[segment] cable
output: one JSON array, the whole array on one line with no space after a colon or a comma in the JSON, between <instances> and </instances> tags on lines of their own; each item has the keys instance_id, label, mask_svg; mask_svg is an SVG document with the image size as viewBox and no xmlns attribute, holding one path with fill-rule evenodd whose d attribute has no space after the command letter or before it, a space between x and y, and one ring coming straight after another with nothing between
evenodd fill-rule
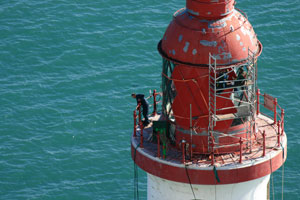
<instances>
[{"instance_id":1,"label":"cable","mask_svg":"<svg viewBox=\"0 0 300 200\"><path fill-rule=\"evenodd\" d=\"M273 200L274 200L275 196L274 191L274 182L273 181L274 177L273 179L272 165L272 157L270 160L271 176L271 180L272 188L272 192Z\"/></svg>"},{"instance_id":2,"label":"cable","mask_svg":"<svg viewBox=\"0 0 300 200\"><path fill-rule=\"evenodd\" d=\"M196 197L192 186L190 178L188 172L187 166L185 164L185 169L188 180L193 194L195 200L196 200Z\"/></svg>"},{"instance_id":3,"label":"cable","mask_svg":"<svg viewBox=\"0 0 300 200\"><path fill-rule=\"evenodd\" d=\"M282 171L282 200L284 199L284 164L283 162Z\"/></svg>"},{"instance_id":4,"label":"cable","mask_svg":"<svg viewBox=\"0 0 300 200\"><path fill-rule=\"evenodd\" d=\"M284 155L285 157L284 146L283 148L282 143L280 143L280 144L282 148L283 161L282 170L282 200L284 199Z\"/></svg>"},{"instance_id":5,"label":"cable","mask_svg":"<svg viewBox=\"0 0 300 200\"><path fill-rule=\"evenodd\" d=\"M139 200L139 196L138 183L138 169L135 161L136 157L136 150L139 148L140 144L138 144L135 149L134 152L134 200Z\"/></svg>"}]
</instances>

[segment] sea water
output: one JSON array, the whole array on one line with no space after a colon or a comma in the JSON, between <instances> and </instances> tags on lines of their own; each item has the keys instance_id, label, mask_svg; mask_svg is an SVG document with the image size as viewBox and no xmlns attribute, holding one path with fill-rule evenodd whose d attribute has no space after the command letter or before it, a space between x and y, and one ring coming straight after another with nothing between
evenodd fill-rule
<instances>
[{"instance_id":1,"label":"sea water","mask_svg":"<svg viewBox=\"0 0 300 200\"><path fill-rule=\"evenodd\" d=\"M38 1L28 0L1 1L0 12L0 169L0 199L10 200L23 199L98 199L103 200L134 199L134 168L130 153L130 139L133 128L132 112L136 103L129 95L134 92L148 95L150 90L156 89L160 92L161 72L161 58L157 50L157 44L162 37L175 11L185 6L185 0L153 1L142 0L138 1L130 0L119 1L113 0ZM282 175L284 179L284 199L294 200L300 198L300 158L299 154L300 148L300 69L299 65L300 57L300 2L291 0L281 1L239 0L235 6L247 13L248 17L264 47L258 62L259 86L261 90L278 98L279 105L285 109L285 128L288 138L288 157L282 173L282 168L273 173L273 186L271 186L271 198L281 199ZM146 199L146 173L139 169L138 186L140 199Z\"/></svg>"}]
</instances>

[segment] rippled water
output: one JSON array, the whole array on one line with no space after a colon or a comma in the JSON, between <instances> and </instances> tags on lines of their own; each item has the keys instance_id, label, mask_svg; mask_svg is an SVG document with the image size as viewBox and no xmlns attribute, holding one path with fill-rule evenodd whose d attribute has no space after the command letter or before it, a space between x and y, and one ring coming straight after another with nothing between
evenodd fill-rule
<instances>
[{"instance_id":1,"label":"rippled water","mask_svg":"<svg viewBox=\"0 0 300 200\"><path fill-rule=\"evenodd\" d=\"M133 163L130 156L130 136L132 129L132 111L135 103L130 97L131 92L148 93L149 89L160 88L161 59L156 49L156 45L162 36L175 11L186 4L183 0L158 1L108 0L93 1L89 0L81 1L48 1L13 0L1 2L0 11L0 120L0 199L133 199ZM299 75L300 47L300 22L299 17L300 1L257 1L237 1L237 7L246 12L264 48L259 61L259 85L262 91L278 97L280 105L284 106L286 113L286 130L288 137L288 159L285 165L285 199L299 199L300 193L299 151L300 137L298 131L300 127L300 80ZM139 187L141 199L146 199L146 174L139 169ZM281 198L281 169L274 173L275 199Z\"/></svg>"}]
</instances>

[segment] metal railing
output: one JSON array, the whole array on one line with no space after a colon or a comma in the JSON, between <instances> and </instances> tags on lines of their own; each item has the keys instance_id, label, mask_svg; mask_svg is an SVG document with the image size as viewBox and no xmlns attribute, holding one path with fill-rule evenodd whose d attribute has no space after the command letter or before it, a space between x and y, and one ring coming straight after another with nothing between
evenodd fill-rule
<instances>
[{"instance_id":1,"label":"metal railing","mask_svg":"<svg viewBox=\"0 0 300 200\"><path fill-rule=\"evenodd\" d=\"M141 118L142 113L141 108L141 103L139 103L136 108L133 112L134 125L133 128L133 137L137 137L137 129L139 126L140 130L140 147L143 148L143 134L144 126L142 122L142 116ZM150 96L149 96L146 98L147 100L153 98L153 104L149 105L150 106L148 107L153 106L153 111L151 115L153 116L157 114L157 104L161 102L159 101L157 101L157 96L162 94L158 92L155 91L157 90L153 90L153 93L150 92Z\"/></svg>"},{"instance_id":2,"label":"metal railing","mask_svg":"<svg viewBox=\"0 0 300 200\"><path fill-rule=\"evenodd\" d=\"M262 114L269 117L273 120L273 125L276 126L277 126L277 145L280 146L280 136L283 135L284 131L284 117L285 113L283 108L278 104L277 98L275 98L270 95L265 93L263 94L261 94L259 88L257 91L257 102L256 100L257 106L256 104L257 110L257 115ZM262 112L260 108L260 105L263 105L266 110L273 112L273 116L268 115L266 112Z\"/></svg>"}]
</instances>

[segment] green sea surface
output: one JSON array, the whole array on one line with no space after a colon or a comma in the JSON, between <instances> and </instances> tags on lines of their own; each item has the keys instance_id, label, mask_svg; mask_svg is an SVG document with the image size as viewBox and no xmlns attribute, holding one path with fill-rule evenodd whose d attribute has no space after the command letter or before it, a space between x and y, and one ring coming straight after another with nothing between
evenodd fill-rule
<instances>
[{"instance_id":1,"label":"green sea surface","mask_svg":"<svg viewBox=\"0 0 300 200\"><path fill-rule=\"evenodd\" d=\"M22 0L0 1L0 199L11 200L26 199L30 200L97 199L103 200L134 199L134 169L130 154L130 141L133 123L132 114L135 103L129 95L133 92L148 94L149 89L160 89L162 60L157 50L157 44L162 37L175 11L185 6L185 0L154 1L78 0L71 1L61 0L44 1ZM264 47L258 62L258 69L259 86L262 91L277 97L279 103L286 111L285 128L288 138L288 157L284 167L284 200L300 199L300 132L300 47L300 1L239 0L236 7L247 13L248 17ZM281 199L282 169L273 173L274 185L271 189L271 198ZM146 199L146 173L139 169L139 183L140 199Z\"/></svg>"}]
</instances>

